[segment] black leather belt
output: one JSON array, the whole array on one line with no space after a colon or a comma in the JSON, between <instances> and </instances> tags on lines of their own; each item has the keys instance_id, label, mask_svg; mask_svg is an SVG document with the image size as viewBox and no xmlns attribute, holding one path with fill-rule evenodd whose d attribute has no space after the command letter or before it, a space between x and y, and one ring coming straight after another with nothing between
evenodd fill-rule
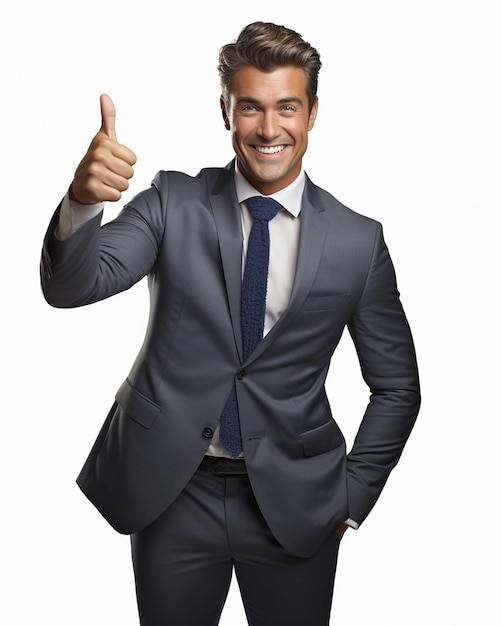
<instances>
[{"instance_id":1,"label":"black leather belt","mask_svg":"<svg viewBox=\"0 0 501 626\"><path fill-rule=\"evenodd\" d=\"M230 475L246 475L247 471L244 459L234 459L223 457L215 457L206 455L202 461L200 468L221 476Z\"/></svg>"}]
</instances>

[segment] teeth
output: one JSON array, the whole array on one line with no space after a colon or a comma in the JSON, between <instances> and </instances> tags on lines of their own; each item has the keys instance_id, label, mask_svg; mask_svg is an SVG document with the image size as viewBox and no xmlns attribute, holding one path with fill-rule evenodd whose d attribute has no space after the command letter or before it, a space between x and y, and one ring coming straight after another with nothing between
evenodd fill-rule
<instances>
[{"instance_id":1,"label":"teeth","mask_svg":"<svg viewBox=\"0 0 501 626\"><path fill-rule=\"evenodd\" d=\"M285 147L284 145L279 145L281 146L272 146L268 147L260 146L256 146L256 150L261 153L266 154L274 154L282 151Z\"/></svg>"}]
</instances>

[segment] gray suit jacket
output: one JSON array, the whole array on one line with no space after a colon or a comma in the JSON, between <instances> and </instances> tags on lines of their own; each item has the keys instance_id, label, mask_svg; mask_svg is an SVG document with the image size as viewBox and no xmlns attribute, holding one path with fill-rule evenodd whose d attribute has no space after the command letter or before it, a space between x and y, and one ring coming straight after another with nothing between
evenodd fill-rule
<instances>
[{"instance_id":1,"label":"gray suit jacket","mask_svg":"<svg viewBox=\"0 0 501 626\"><path fill-rule=\"evenodd\" d=\"M412 337L399 299L393 267L378 222L354 213L307 179L302 204L300 243L295 281L288 309L247 360L243 360L239 316L242 232L231 164L225 168L204 169L195 178L178 172L159 172L150 188L136 196L115 219L101 227L99 215L63 242L54 237L57 211L48 229L42 254L41 273L44 296L53 307L75 307L104 299L148 276L152 307L144 343L111 408L77 481L81 489L117 531L130 534L148 525L169 506L190 479L204 456L232 385L236 384L245 457L252 486L263 514L278 541L289 551L304 557L314 553L337 523L349 517L361 523L374 505L409 436L419 409L419 383ZM347 454L343 435L332 416L324 386L331 356L347 326L359 356L362 374L372 394L351 452Z\"/></svg>"}]
</instances>

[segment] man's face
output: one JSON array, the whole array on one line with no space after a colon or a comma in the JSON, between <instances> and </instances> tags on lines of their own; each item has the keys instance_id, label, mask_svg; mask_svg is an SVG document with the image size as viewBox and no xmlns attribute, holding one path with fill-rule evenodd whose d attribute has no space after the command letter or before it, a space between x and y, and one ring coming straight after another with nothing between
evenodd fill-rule
<instances>
[{"instance_id":1,"label":"man's face","mask_svg":"<svg viewBox=\"0 0 501 626\"><path fill-rule=\"evenodd\" d=\"M265 195L275 193L290 184L300 174L302 159L308 145L308 133L313 127L317 113L318 101L314 103L311 113L309 112L305 73L302 69L290 66L281 67L270 72L264 72L254 67L250 66L239 70L234 74L229 101L229 109L221 98L221 104L225 127L231 132L233 148L236 154L239 170L256 189Z\"/></svg>"}]
</instances>

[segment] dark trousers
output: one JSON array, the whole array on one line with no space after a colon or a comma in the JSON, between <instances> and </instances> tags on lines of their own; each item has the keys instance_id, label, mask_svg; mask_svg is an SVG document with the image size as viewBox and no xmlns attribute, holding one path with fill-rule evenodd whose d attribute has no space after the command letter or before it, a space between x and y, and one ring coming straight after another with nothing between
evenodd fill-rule
<instances>
[{"instance_id":1,"label":"dark trousers","mask_svg":"<svg viewBox=\"0 0 501 626\"><path fill-rule=\"evenodd\" d=\"M286 552L271 534L258 508L247 475L220 476L200 468L183 492L161 517L149 526L131 537L133 561L141 626L217 626L228 593L233 570L236 575L249 626L328 626L330 613L339 542L338 535L334 531L316 555L307 559L296 557Z\"/></svg>"}]
</instances>

